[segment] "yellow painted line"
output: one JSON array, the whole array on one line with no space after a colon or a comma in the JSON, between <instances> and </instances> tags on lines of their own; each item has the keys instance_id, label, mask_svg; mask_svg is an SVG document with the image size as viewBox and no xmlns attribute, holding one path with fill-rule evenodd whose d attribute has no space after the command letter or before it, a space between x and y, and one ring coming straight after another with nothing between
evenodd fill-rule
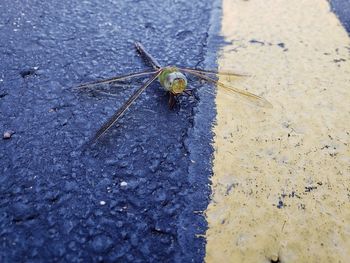
<instances>
[{"instance_id":1,"label":"yellow painted line","mask_svg":"<svg viewBox=\"0 0 350 263\"><path fill-rule=\"evenodd\" d=\"M214 129L215 137L214 175L212 179L212 200L206 212L209 228L207 232L206 262L272 262L349 262L350 258L350 52L350 39L325 0L301 0L297 1L283 0L223 0L222 35L233 44L225 47L220 54L219 68L232 69L254 75L243 80L233 82L236 87L245 88L268 99L274 105L272 109L255 107L239 99L230 99L220 90L217 96L217 124Z\"/></svg>"}]
</instances>

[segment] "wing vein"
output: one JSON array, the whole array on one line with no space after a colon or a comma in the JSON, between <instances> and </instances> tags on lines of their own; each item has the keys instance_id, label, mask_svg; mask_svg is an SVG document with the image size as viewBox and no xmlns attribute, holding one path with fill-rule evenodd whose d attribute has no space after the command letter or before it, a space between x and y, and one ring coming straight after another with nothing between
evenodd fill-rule
<instances>
[{"instance_id":1,"label":"wing vein","mask_svg":"<svg viewBox=\"0 0 350 263\"><path fill-rule=\"evenodd\" d=\"M232 92L236 94L243 95L244 97L249 99L257 105L261 107L266 107L271 108L272 104L262 97L259 96L249 92L230 86L228 86L223 83L219 81L217 81L203 74L197 72L191 71L193 70L181 69L186 72L194 75L210 83L217 85L217 86L222 88L227 91L232 93Z\"/></svg>"},{"instance_id":2,"label":"wing vein","mask_svg":"<svg viewBox=\"0 0 350 263\"><path fill-rule=\"evenodd\" d=\"M158 77L161 72L161 70L157 70L155 75L154 75L140 88L124 103L122 107L121 107L104 123L96 133L94 137L89 141L89 145L93 144L103 135L116 123L125 112L135 101L151 83Z\"/></svg>"},{"instance_id":3,"label":"wing vein","mask_svg":"<svg viewBox=\"0 0 350 263\"><path fill-rule=\"evenodd\" d=\"M82 85L77 86L78 89L82 89L92 87L98 84L106 84L118 81L129 79L131 78L145 76L153 74L157 72L158 71L145 71L143 72L133 73L121 76L114 77L106 79L94 81L86 83L80 84Z\"/></svg>"}]
</instances>

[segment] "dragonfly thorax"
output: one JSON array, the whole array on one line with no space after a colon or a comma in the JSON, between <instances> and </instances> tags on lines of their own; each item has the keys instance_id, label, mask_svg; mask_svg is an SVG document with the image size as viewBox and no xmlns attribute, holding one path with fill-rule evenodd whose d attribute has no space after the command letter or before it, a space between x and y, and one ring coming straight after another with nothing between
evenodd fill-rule
<instances>
[{"instance_id":1,"label":"dragonfly thorax","mask_svg":"<svg viewBox=\"0 0 350 263\"><path fill-rule=\"evenodd\" d=\"M186 88L187 84L187 80L186 76L182 73L175 67L167 67L163 69L161 75L160 73L159 79L160 83L165 90L170 92L175 95L181 94Z\"/></svg>"}]
</instances>

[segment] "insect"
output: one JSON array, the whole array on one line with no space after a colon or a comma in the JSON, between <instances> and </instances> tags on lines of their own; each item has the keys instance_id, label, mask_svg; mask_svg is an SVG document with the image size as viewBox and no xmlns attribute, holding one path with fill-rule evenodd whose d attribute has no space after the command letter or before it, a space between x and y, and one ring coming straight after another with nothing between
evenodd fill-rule
<instances>
[{"instance_id":1,"label":"insect","mask_svg":"<svg viewBox=\"0 0 350 263\"><path fill-rule=\"evenodd\" d=\"M161 66L155 58L151 54L147 52L143 45L139 42L135 42L136 49L145 60L152 66L153 70L129 74L91 82L82 84L77 87L80 89L87 89L99 84L108 84L133 78L150 76L148 80L105 122L95 134L89 142L90 145L98 141L121 117L126 111L145 90L149 87L151 83L158 79L163 89L169 93L169 107L173 108L176 102L176 97L183 94L192 95L187 88L189 85L185 74L190 74L209 83L216 85L230 93L242 95L259 106L266 107L271 107L271 104L265 99L252 93L229 86L212 78L221 75L226 76L241 77L246 75L230 72L196 69L173 66Z\"/></svg>"}]
</instances>

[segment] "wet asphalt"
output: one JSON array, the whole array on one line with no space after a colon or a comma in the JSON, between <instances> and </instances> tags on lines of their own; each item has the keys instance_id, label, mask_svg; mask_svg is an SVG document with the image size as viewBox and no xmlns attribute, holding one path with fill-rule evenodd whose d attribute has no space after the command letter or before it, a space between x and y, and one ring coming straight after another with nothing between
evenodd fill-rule
<instances>
[{"instance_id":1,"label":"wet asphalt","mask_svg":"<svg viewBox=\"0 0 350 263\"><path fill-rule=\"evenodd\" d=\"M206 208L209 197L209 178L211 171L211 127L214 117L214 104L212 95L197 93L196 97L182 97L174 110L169 110L167 96L159 87L159 83L153 83L117 124L94 146L82 152L81 147L133 92L138 86L117 90L116 96L79 92L73 88L78 84L91 80L150 69L135 51L134 41L139 41L164 65L176 64L191 67L215 68L216 39L211 37L218 28L220 9L212 6L217 2L208 1L95 1L16 1L4 0L0 4L0 25L0 132L10 138L0 139L0 262L203 262L205 241L201 236L207 227L202 212ZM190 80L195 87L204 86L196 80Z\"/></svg>"}]
</instances>

